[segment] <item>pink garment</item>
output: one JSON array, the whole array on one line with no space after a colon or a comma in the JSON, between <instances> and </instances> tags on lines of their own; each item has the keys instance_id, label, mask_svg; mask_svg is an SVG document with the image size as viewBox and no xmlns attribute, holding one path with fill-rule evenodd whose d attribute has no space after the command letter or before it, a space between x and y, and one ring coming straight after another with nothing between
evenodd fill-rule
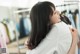
<instances>
[{"instance_id":1,"label":"pink garment","mask_svg":"<svg viewBox=\"0 0 80 54\"><path fill-rule=\"evenodd\" d=\"M6 28L1 22L0 25L0 31L2 35L2 37L3 35L6 42L7 43L9 43L9 39L7 33Z\"/></svg>"},{"instance_id":2,"label":"pink garment","mask_svg":"<svg viewBox=\"0 0 80 54\"><path fill-rule=\"evenodd\" d=\"M6 52L4 53L0 53L3 54L8 54L7 45L6 46L7 35L5 29L5 28L1 22L0 24L0 49L2 50L4 47L6 50ZM2 52L2 51L1 50L1 52Z\"/></svg>"},{"instance_id":3,"label":"pink garment","mask_svg":"<svg viewBox=\"0 0 80 54\"><path fill-rule=\"evenodd\" d=\"M1 47L1 42L0 44L0 49Z\"/></svg>"},{"instance_id":4,"label":"pink garment","mask_svg":"<svg viewBox=\"0 0 80 54\"><path fill-rule=\"evenodd\" d=\"M4 38L1 33L1 30L0 33L0 45L1 47L0 48L6 48L6 42Z\"/></svg>"}]
</instances>

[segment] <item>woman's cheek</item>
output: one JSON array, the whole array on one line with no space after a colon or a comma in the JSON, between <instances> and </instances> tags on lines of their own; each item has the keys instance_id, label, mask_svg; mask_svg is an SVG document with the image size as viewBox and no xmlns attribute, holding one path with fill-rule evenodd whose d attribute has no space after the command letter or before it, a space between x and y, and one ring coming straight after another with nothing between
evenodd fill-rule
<instances>
[{"instance_id":1,"label":"woman's cheek","mask_svg":"<svg viewBox=\"0 0 80 54\"><path fill-rule=\"evenodd\" d=\"M53 23L56 23L60 21L60 16L56 15L54 15L51 20L52 20Z\"/></svg>"}]
</instances>

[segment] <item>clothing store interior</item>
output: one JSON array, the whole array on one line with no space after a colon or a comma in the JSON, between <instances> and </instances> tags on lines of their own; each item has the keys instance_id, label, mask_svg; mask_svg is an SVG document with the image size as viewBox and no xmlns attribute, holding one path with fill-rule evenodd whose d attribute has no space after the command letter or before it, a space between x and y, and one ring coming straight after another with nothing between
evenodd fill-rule
<instances>
[{"instance_id":1,"label":"clothing store interior","mask_svg":"<svg viewBox=\"0 0 80 54\"><path fill-rule=\"evenodd\" d=\"M30 37L31 28L30 13L30 11L33 6L34 5L39 2L48 1L49 1L55 4L56 8L60 13L64 15L70 20L73 27L77 29L78 33L78 39L79 37L80 38L80 0L0 0L0 48L6 48L6 52L8 52L10 54L26 54L27 48L26 42L27 42L29 35ZM78 51L79 53L77 54L80 54L80 41L79 43L80 39L79 40L78 43Z\"/></svg>"}]
</instances>

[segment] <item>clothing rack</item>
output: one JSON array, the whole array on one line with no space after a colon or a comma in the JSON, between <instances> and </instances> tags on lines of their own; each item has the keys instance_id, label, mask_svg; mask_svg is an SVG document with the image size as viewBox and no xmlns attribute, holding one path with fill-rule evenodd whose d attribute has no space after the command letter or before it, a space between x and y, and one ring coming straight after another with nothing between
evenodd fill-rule
<instances>
[{"instance_id":1,"label":"clothing rack","mask_svg":"<svg viewBox=\"0 0 80 54\"><path fill-rule=\"evenodd\" d=\"M57 5L56 7L68 6L73 5L77 5L79 3L71 3L73 4L69 4Z\"/></svg>"},{"instance_id":2,"label":"clothing rack","mask_svg":"<svg viewBox=\"0 0 80 54\"><path fill-rule=\"evenodd\" d=\"M31 10L32 9L23 9L25 10L20 10L14 11L14 13L18 13L27 12Z\"/></svg>"},{"instance_id":3,"label":"clothing rack","mask_svg":"<svg viewBox=\"0 0 80 54\"><path fill-rule=\"evenodd\" d=\"M66 2L78 2L79 4L80 1L63 1Z\"/></svg>"},{"instance_id":4,"label":"clothing rack","mask_svg":"<svg viewBox=\"0 0 80 54\"><path fill-rule=\"evenodd\" d=\"M79 3L71 3L73 4L69 4L57 5L56 7L68 6L73 5L77 5ZM18 10L13 13L19 13L29 11L32 9L25 9L23 10Z\"/></svg>"}]
</instances>

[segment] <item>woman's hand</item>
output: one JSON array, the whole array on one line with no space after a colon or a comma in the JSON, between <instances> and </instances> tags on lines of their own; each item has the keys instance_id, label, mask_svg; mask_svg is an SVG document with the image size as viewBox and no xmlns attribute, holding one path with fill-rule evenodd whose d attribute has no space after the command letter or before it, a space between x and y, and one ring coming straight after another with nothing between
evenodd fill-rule
<instances>
[{"instance_id":1,"label":"woman's hand","mask_svg":"<svg viewBox=\"0 0 80 54\"><path fill-rule=\"evenodd\" d=\"M74 28L70 28L70 30L72 34L72 42L71 47L68 53L69 54L75 54L76 47L77 45L78 37L78 33L76 29Z\"/></svg>"},{"instance_id":2,"label":"woman's hand","mask_svg":"<svg viewBox=\"0 0 80 54\"><path fill-rule=\"evenodd\" d=\"M77 44L78 38L78 33L77 29L74 28L70 29L70 30L72 34L72 42L76 42L74 43Z\"/></svg>"}]
</instances>

